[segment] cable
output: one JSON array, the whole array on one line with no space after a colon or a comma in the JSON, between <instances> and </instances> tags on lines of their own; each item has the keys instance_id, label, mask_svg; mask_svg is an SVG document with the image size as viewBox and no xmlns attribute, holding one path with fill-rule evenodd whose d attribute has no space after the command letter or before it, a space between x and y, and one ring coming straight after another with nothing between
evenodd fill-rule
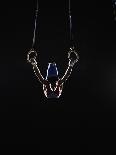
<instances>
[{"instance_id":1,"label":"cable","mask_svg":"<svg viewBox=\"0 0 116 155\"><path fill-rule=\"evenodd\" d=\"M116 0L112 0L113 10L114 19L116 22Z\"/></svg>"},{"instance_id":2,"label":"cable","mask_svg":"<svg viewBox=\"0 0 116 155\"><path fill-rule=\"evenodd\" d=\"M35 22L33 35L32 48L33 49L35 44L36 34L37 24L38 12L39 9L38 0L37 1L37 7L35 13Z\"/></svg>"}]
</instances>

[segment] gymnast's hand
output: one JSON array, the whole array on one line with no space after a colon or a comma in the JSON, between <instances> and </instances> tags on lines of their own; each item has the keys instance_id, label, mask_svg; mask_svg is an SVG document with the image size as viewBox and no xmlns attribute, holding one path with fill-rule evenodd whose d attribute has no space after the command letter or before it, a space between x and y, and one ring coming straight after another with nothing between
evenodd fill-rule
<instances>
[{"instance_id":1,"label":"gymnast's hand","mask_svg":"<svg viewBox=\"0 0 116 155\"><path fill-rule=\"evenodd\" d=\"M37 58L37 52L34 50L32 49L28 52L27 57L27 61L33 65L33 66L37 65L36 56Z\"/></svg>"},{"instance_id":2,"label":"gymnast's hand","mask_svg":"<svg viewBox=\"0 0 116 155\"><path fill-rule=\"evenodd\" d=\"M79 58L79 56L77 52L75 50L73 46L72 49L71 47L68 53L69 65L69 66L73 67L76 62L78 62Z\"/></svg>"},{"instance_id":3,"label":"gymnast's hand","mask_svg":"<svg viewBox=\"0 0 116 155\"><path fill-rule=\"evenodd\" d=\"M33 66L36 66L37 65L37 61L33 58L32 59L31 57L30 62Z\"/></svg>"}]
</instances>

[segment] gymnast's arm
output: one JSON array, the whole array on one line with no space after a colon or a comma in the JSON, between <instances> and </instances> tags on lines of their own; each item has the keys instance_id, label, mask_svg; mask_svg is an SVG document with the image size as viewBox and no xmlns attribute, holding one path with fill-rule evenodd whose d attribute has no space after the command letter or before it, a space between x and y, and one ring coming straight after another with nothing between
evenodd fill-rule
<instances>
[{"instance_id":1,"label":"gymnast's arm","mask_svg":"<svg viewBox=\"0 0 116 155\"><path fill-rule=\"evenodd\" d=\"M59 80L59 84L61 84L65 82L69 77L70 76L72 71L73 65L72 66L69 59L69 61L68 68L66 70L64 76L60 79Z\"/></svg>"},{"instance_id":2,"label":"gymnast's arm","mask_svg":"<svg viewBox=\"0 0 116 155\"><path fill-rule=\"evenodd\" d=\"M69 77L71 75L72 69L76 62L78 61L79 57L78 53L76 52L75 51L74 47L72 48L70 48L70 50L68 54L69 61L67 70L66 71L64 75L60 80L59 78L59 84L61 84L65 82ZM73 51L74 55L75 53L76 59L70 57L70 55Z\"/></svg>"},{"instance_id":3,"label":"gymnast's arm","mask_svg":"<svg viewBox=\"0 0 116 155\"><path fill-rule=\"evenodd\" d=\"M47 80L44 79L37 65L37 63L35 59L31 58L30 60L33 67L34 72L40 82L40 83L45 84L47 83Z\"/></svg>"}]
</instances>

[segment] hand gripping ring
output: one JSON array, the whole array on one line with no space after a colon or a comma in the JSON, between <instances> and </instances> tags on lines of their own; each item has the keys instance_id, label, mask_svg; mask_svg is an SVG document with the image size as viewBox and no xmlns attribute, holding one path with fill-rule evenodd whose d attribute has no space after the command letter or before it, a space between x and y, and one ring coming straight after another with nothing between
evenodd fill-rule
<instances>
[{"instance_id":1,"label":"hand gripping ring","mask_svg":"<svg viewBox=\"0 0 116 155\"><path fill-rule=\"evenodd\" d=\"M78 60L79 58L79 57L78 53L75 51L74 46L72 49L71 47L68 53L68 59L71 59L71 53L74 53L76 55L76 59L72 61L74 61L75 64Z\"/></svg>"},{"instance_id":2,"label":"hand gripping ring","mask_svg":"<svg viewBox=\"0 0 116 155\"><path fill-rule=\"evenodd\" d=\"M36 55L33 57L36 61L37 53L35 50L32 49L28 52L27 56L27 60L29 63L30 61L31 63L30 58L31 60L30 55L33 53Z\"/></svg>"}]
</instances>

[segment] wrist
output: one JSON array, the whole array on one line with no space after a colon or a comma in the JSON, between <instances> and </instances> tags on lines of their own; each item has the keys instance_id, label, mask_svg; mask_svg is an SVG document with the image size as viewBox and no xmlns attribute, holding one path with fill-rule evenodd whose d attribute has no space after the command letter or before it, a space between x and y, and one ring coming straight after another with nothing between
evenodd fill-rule
<instances>
[{"instance_id":1,"label":"wrist","mask_svg":"<svg viewBox=\"0 0 116 155\"><path fill-rule=\"evenodd\" d=\"M33 58L32 59L31 57L30 62L33 66L36 66L37 65L37 61Z\"/></svg>"},{"instance_id":2,"label":"wrist","mask_svg":"<svg viewBox=\"0 0 116 155\"><path fill-rule=\"evenodd\" d=\"M69 60L69 66L72 67L74 66L75 62L70 59Z\"/></svg>"}]
</instances>

